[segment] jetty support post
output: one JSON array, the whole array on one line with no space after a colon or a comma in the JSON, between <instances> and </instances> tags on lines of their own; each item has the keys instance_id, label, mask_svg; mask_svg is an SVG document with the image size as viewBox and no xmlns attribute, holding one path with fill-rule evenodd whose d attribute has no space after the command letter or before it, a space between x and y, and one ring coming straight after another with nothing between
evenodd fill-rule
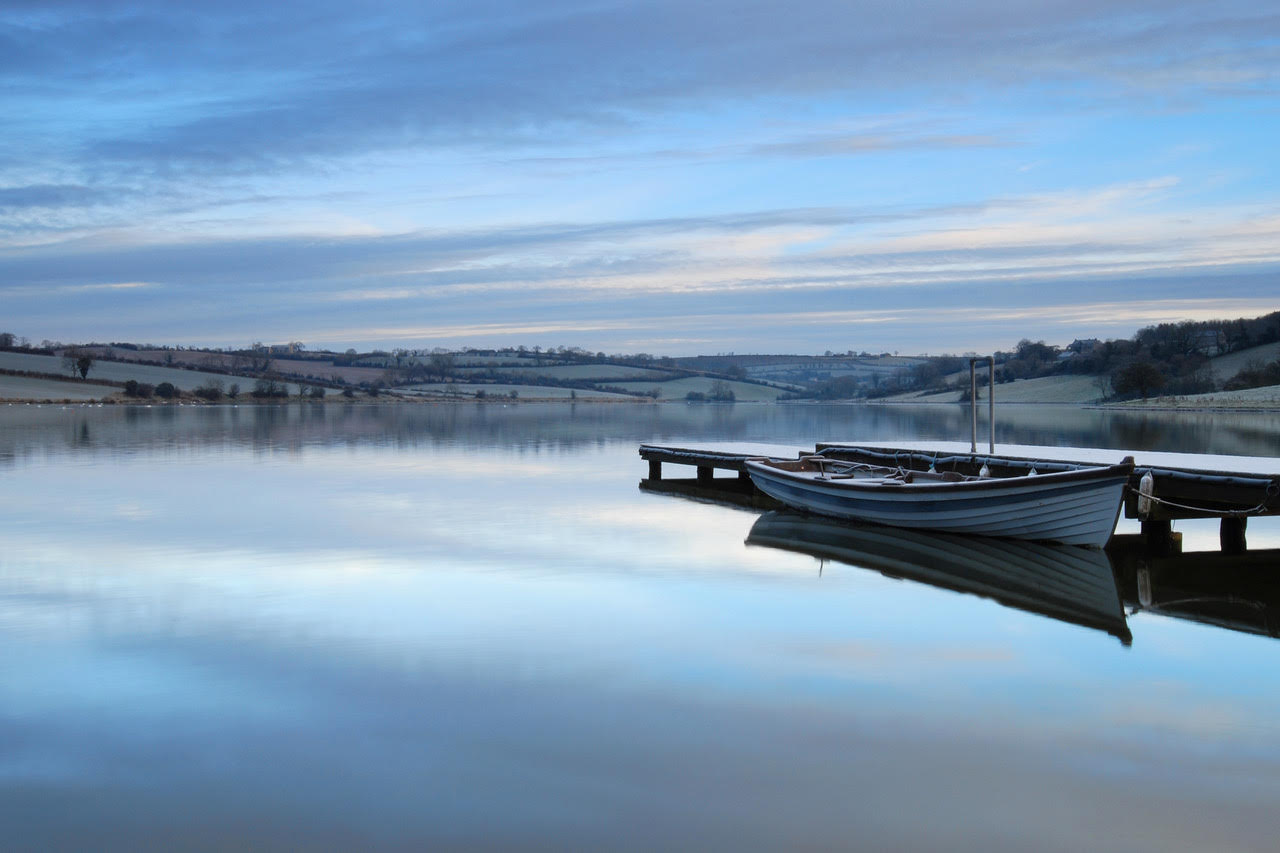
<instances>
[{"instance_id":1,"label":"jetty support post","mask_svg":"<svg viewBox=\"0 0 1280 853\"><path fill-rule=\"evenodd\" d=\"M1243 516L1229 516L1221 519L1220 526L1220 547L1222 552L1226 554L1242 554L1247 552L1246 532L1247 518Z\"/></svg>"},{"instance_id":2,"label":"jetty support post","mask_svg":"<svg viewBox=\"0 0 1280 853\"><path fill-rule=\"evenodd\" d=\"M1146 519L1141 522L1141 534L1148 553L1154 556L1169 556L1180 551L1181 534L1172 532L1172 522L1167 519Z\"/></svg>"},{"instance_id":3,"label":"jetty support post","mask_svg":"<svg viewBox=\"0 0 1280 853\"><path fill-rule=\"evenodd\" d=\"M651 458L648 460L649 468L649 474L648 479L655 481L660 481L662 478L662 463L661 459Z\"/></svg>"},{"instance_id":4,"label":"jetty support post","mask_svg":"<svg viewBox=\"0 0 1280 853\"><path fill-rule=\"evenodd\" d=\"M710 484L714 476L714 467L699 465L696 469L696 479L699 484Z\"/></svg>"}]
</instances>

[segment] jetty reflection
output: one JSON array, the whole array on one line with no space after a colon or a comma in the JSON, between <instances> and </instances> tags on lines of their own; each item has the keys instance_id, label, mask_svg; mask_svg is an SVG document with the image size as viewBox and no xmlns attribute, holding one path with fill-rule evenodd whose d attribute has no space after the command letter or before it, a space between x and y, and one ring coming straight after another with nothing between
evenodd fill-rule
<instances>
[{"instance_id":1,"label":"jetty reflection","mask_svg":"<svg viewBox=\"0 0 1280 853\"><path fill-rule=\"evenodd\" d=\"M900 578L992 599L1003 605L1105 632L1129 646L1132 640L1119 590L1108 555L1100 550L985 537L942 534L858 524L784 511L764 513L754 524L745 543L797 552Z\"/></svg>"},{"instance_id":2,"label":"jetty reflection","mask_svg":"<svg viewBox=\"0 0 1280 853\"><path fill-rule=\"evenodd\" d=\"M1130 613L1147 612L1240 632L1280 639L1280 549L1255 550L1239 554L1200 552L1157 554L1150 553L1140 536L1116 536L1108 548L1124 602Z\"/></svg>"}]
</instances>

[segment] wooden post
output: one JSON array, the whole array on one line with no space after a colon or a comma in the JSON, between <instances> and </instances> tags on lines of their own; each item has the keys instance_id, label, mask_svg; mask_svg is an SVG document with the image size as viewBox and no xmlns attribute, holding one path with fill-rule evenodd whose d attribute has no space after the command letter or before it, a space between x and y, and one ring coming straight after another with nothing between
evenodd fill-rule
<instances>
[{"instance_id":1,"label":"wooden post","mask_svg":"<svg viewBox=\"0 0 1280 853\"><path fill-rule=\"evenodd\" d=\"M658 459L649 459L649 480L660 481L662 478L662 462Z\"/></svg>"},{"instance_id":2,"label":"wooden post","mask_svg":"<svg viewBox=\"0 0 1280 853\"><path fill-rule=\"evenodd\" d=\"M1222 552L1226 554L1242 554L1247 551L1246 532L1247 518L1240 516L1222 518L1220 525L1220 544Z\"/></svg>"},{"instance_id":3,"label":"wooden post","mask_svg":"<svg viewBox=\"0 0 1280 853\"><path fill-rule=\"evenodd\" d=\"M1141 531L1146 547L1151 554L1158 556L1169 556L1173 551L1173 542L1172 525L1170 520L1158 519L1154 520L1144 520L1141 524Z\"/></svg>"},{"instance_id":4,"label":"wooden post","mask_svg":"<svg viewBox=\"0 0 1280 853\"><path fill-rule=\"evenodd\" d=\"M994 435L995 431L994 408L994 386L995 382L994 375L995 366L994 355L988 356L989 373L989 452L994 455Z\"/></svg>"},{"instance_id":5,"label":"wooden post","mask_svg":"<svg viewBox=\"0 0 1280 853\"><path fill-rule=\"evenodd\" d=\"M697 472L697 482L700 484L710 484L714 475L714 469L709 466L698 466L696 470Z\"/></svg>"},{"instance_id":6,"label":"wooden post","mask_svg":"<svg viewBox=\"0 0 1280 853\"><path fill-rule=\"evenodd\" d=\"M977 421L977 394L976 371L976 359L970 358L971 406L971 453L976 453Z\"/></svg>"}]
</instances>

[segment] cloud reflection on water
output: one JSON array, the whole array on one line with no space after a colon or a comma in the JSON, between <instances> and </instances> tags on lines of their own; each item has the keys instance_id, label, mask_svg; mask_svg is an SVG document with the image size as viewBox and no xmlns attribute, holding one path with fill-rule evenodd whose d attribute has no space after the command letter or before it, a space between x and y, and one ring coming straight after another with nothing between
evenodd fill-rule
<instances>
[{"instance_id":1,"label":"cloud reflection on water","mask_svg":"<svg viewBox=\"0 0 1280 853\"><path fill-rule=\"evenodd\" d=\"M262 435L197 412L140 424L147 440L131 443L116 411L84 417L96 442L69 451L55 430L25 436L21 461L6 467L0 566L0 789L0 814L15 846L206 846L599 847L640 849L691 844L758 849L784 846L1009 849L1125 844L1132 849L1259 848L1280 778L1272 640L1142 615L1132 650L1089 630L858 568L742 545L755 514L639 493L633 423L589 418L581 436L552 420L563 408L484 413L489 431L477 436L472 419L355 416L350 434L333 413L320 420L328 438L291 447L290 431L315 427L292 412ZM795 439L761 407L706 428L706 437Z\"/></svg>"}]
</instances>

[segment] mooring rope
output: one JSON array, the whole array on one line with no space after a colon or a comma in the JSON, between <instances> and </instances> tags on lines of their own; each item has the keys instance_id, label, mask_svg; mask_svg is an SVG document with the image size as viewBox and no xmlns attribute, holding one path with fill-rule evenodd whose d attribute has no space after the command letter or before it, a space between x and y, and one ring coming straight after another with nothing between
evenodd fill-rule
<instances>
[{"instance_id":1,"label":"mooring rope","mask_svg":"<svg viewBox=\"0 0 1280 853\"><path fill-rule=\"evenodd\" d=\"M1128 490L1141 499L1145 499L1151 502L1180 509L1201 513L1212 516L1229 517L1242 517L1266 513L1268 502L1265 500L1257 505L1248 509L1238 510L1220 510L1183 504L1161 498L1151 494L1145 494L1131 486L1127 486Z\"/></svg>"},{"instance_id":2,"label":"mooring rope","mask_svg":"<svg viewBox=\"0 0 1280 853\"><path fill-rule=\"evenodd\" d=\"M821 454L814 454L809 458L814 458L818 465L820 478L825 479L828 473L834 477L859 472L887 472L883 475L887 478L905 478L908 472L900 465L895 467L835 459L825 457L817 458Z\"/></svg>"}]
</instances>

